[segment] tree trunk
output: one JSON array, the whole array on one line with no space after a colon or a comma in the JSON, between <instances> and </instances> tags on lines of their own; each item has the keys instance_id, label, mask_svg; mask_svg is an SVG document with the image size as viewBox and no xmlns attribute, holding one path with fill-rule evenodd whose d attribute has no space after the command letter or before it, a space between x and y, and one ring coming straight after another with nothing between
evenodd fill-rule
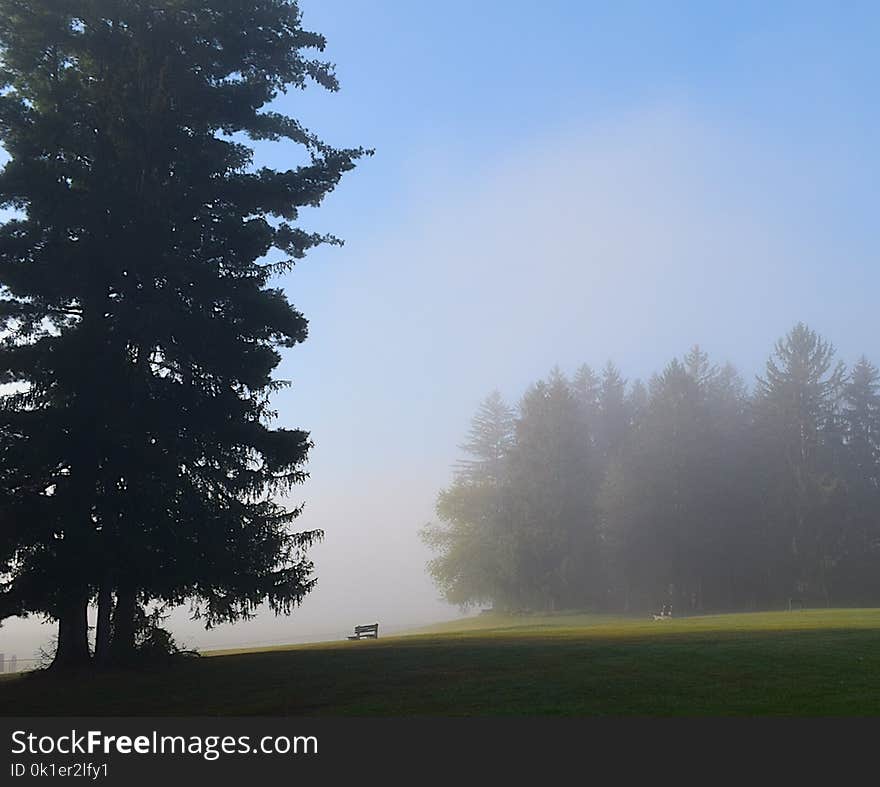
<instances>
[{"instance_id":1,"label":"tree trunk","mask_svg":"<svg viewBox=\"0 0 880 787\"><path fill-rule=\"evenodd\" d=\"M117 597L113 620L113 635L111 647L112 662L119 664L130 662L134 654L135 644L135 618L137 607L137 595L135 589L124 587L120 587L117 592Z\"/></svg>"},{"instance_id":2,"label":"tree trunk","mask_svg":"<svg viewBox=\"0 0 880 787\"><path fill-rule=\"evenodd\" d=\"M51 667L53 669L73 669L82 668L90 664L90 654L88 642L88 620L87 616L88 600L84 594L65 602L59 613L58 624L58 639L56 651Z\"/></svg>"},{"instance_id":3,"label":"tree trunk","mask_svg":"<svg viewBox=\"0 0 880 787\"><path fill-rule=\"evenodd\" d=\"M111 617L113 608L112 589L109 578L105 578L100 588L98 598L98 607L94 656L96 664L103 666L107 664L110 658L111 634Z\"/></svg>"}]
</instances>

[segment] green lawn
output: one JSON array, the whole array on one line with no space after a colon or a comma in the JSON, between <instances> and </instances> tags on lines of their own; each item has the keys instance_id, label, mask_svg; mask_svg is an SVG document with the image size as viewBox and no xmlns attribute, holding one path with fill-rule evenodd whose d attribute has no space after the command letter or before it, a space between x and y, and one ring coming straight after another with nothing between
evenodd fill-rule
<instances>
[{"instance_id":1,"label":"green lawn","mask_svg":"<svg viewBox=\"0 0 880 787\"><path fill-rule=\"evenodd\" d=\"M482 616L438 626L418 634L356 642L345 641L268 649L257 652L226 651L161 669L69 678L41 675L0 680L0 715L640 715L880 715L880 609L807 611L691 617L668 621L581 615L506 617Z\"/></svg>"}]
</instances>

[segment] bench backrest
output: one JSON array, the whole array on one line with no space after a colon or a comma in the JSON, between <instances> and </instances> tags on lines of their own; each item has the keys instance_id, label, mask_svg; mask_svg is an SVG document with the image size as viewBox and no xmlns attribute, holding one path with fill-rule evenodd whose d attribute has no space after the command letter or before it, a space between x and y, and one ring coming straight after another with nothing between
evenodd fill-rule
<instances>
[{"instance_id":1,"label":"bench backrest","mask_svg":"<svg viewBox=\"0 0 880 787\"><path fill-rule=\"evenodd\" d=\"M354 631L355 635L367 634L371 633L377 635L378 631L378 623L374 624L364 625L355 626Z\"/></svg>"}]
</instances>

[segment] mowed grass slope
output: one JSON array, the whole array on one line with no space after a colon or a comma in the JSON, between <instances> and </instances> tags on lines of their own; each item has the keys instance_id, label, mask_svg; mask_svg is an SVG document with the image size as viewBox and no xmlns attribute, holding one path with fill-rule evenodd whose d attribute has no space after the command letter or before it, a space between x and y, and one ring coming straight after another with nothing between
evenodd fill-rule
<instances>
[{"instance_id":1,"label":"mowed grass slope","mask_svg":"<svg viewBox=\"0 0 880 787\"><path fill-rule=\"evenodd\" d=\"M411 635L356 642L343 641L249 652L228 651L158 669L81 676L74 679L43 675L0 680L0 715L755 715L880 715L880 609L807 611L693 617L661 621L581 615L506 617L484 616L453 622Z\"/></svg>"}]
</instances>

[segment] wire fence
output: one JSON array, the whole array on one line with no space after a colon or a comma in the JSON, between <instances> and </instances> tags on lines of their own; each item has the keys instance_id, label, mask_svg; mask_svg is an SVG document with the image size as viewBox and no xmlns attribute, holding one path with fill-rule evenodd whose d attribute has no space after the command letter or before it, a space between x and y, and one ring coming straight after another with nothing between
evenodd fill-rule
<instances>
[{"instance_id":1,"label":"wire fence","mask_svg":"<svg viewBox=\"0 0 880 787\"><path fill-rule=\"evenodd\" d=\"M32 670L43 665L44 661L38 658L23 658L19 657L15 654L0 653L0 674L5 674L21 672Z\"/></svg>"}]
</instances>

